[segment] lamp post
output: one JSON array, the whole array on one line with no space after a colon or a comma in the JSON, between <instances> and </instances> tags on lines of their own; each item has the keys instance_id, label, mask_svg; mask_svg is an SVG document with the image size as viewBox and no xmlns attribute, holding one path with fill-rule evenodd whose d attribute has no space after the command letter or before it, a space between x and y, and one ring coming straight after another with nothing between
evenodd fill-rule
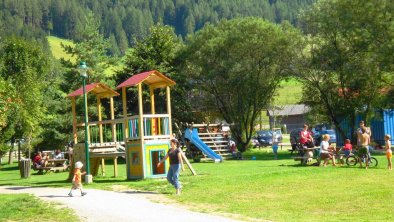
<instances>
[{"instance_id":1,"label":"lamp post","mask_svg":"<svg viewBox=\"0 0 394 222\"><path fill-rule=\"evenodd\" d=\"M85 182L88 183L92 183L92 176L90 173L90 158L89 153L88 134L88 127L87 104L86 85L87 74L87 70L88 68L85 62L81 61L79 66L78 69L79 73L83 80L83 85L84 105L84 113L85 119L84 117L85 133L85 143L86 163L86 169Z\"/></svg>"}]
</instances>

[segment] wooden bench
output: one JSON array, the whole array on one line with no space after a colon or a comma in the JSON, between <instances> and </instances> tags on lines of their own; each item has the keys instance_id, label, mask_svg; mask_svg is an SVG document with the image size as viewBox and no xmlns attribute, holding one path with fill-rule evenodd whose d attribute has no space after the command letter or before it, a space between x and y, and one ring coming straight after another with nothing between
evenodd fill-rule
<instances>
[{"instance_id":1,"label":"wooden bench","mask_svg":"<svg viewBox=\"0 0 394 222\"><path fill-rule=\"evenodd\" d=\"M47 161L47 165L44 167L38 167L34 164L32 165L32 169L39 172L37 173L39 174L45 174L49 172L53 172L64 171L68 170L68 166L66 164L67 159L50 159L48 160Z\"/></svg>"},{"instance_id":2,"label":"wooden bench","mask_svg":"<svg viewBox=\"0 0 394 222\"><path fill-rule=\"evenodd\" d=\"M291 143L278 143L278 145L280 148L280 150L283 150L283 146L288 147L286 146L291 146Z\"/></svg>"},{"instance_id":3,"label":"wooden bench","mask_svg":"<svg viewBox=\"0 0 394 222\"><path fill-rule=\"evenodd\" d=\"M40 167L38 168L33 165L32 169L39 172L37 173L40 174L46 174L50 172L53 172L64 171L68 170L68 166L57 166L59 167L54 166Z\"/></svg>"},{"instance_id":4,"label":"wooden bench","mask_svg":"<svg viewBox=\"0 0 394 222\"><path fill-rule=\"evenodd\" d=\"M294 161L301 161L301 165L307 165L307 163L312 161L313 159L317 160L317 164L318 162L320 166L320 158L316 157L305 157L299 156L297 157L293 157ZM309 160L311 161L308 161Z\"/></svg>"}]
</instances>

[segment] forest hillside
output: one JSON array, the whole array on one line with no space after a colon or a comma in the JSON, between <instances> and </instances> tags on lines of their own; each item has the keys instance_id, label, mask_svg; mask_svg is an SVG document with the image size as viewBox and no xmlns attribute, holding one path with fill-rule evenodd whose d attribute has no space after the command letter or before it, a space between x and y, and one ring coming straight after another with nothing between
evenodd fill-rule
<instances>
[{"instance_id":1,"label":"forest hillside","mask_svg":"<svg viewBox=\"0 0 394 222\"><path fill-rule=\"evenodd\" d=\"M100 32L110 41L111 47L110 53L116 55L123 55L128 47L132 45L136 39L140 39L148 35L150 26L159 23L174 27L176 34L182 38L200 29L207 23L215 24L222 19L253 16L263 18L271 22L280 23L285 20L297 26L297 16L300 10L306 8L317 0L213 0L209 1L195 0L79 0L37 0L33 1L25 0L16 1L12 0L0 0L0 36L16 35L34 39L44 39L43 36L52 35L73 40L81 40L80 31L83 27L85 15L90 11L100 20Z\"/></svg>"}]
</instances>

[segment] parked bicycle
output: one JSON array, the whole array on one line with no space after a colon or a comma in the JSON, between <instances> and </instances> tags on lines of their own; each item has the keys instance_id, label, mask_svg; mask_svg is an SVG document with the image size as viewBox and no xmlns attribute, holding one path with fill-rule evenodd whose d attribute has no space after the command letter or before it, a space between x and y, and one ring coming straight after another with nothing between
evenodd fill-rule
<instances>
[{"instance_id":1,"label":"parked bicycle","mask_svg":"<svg viewBox=\"0 0 394 222\"><path fill-rule=\"evenodd\" d=\"M365 164L367 160L369 164L367 165L370 167L376 167L378 164L378 160L374 157L370 156L370 158L367 157L367 155L362 155L361 159L358 155L352 154L346 158L346 164L349 166L354 166L361 161Z\"/></svg>"}]
</instances>

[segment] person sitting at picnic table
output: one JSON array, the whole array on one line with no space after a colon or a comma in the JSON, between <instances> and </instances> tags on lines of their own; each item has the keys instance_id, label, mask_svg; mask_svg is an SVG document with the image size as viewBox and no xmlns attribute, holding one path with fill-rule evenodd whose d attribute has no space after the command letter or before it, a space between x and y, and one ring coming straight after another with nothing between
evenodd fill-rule
<instances>
[{"instance_id":1,"label":"person sitting at picnic table","mask_svg":"<svg viewBox=\"0 0 394 222\"><path fill-rule=\"evenodd\" d=\"M55 152L54 159L64 159L64 157L60 149L57 149Z\"/></svg>"},{"instance_id":2,"label":"person sitting at picnic table","mask_svg":"<svg viewBox=\"0 0 394 222\"><path fill-rule=\"evenodd\" d=\"M331 149L329 145L329 141L330 137L328 134L324 134L322 138L324 138L323 139L320 145L320 156L324 161L323 165L324 167L328 164L328 160L331 159L334 167L335 165L336 167L335 159L335 155L331 152L330 151Z\"/></svg>"},{"instance_id":3,"label":"person sitting at picnic table","mask_svg":"<svg viewBox=\"0 0 394 222\"><path fill-rule=\"evenodd\" d=\"M33 163L34 167L38 169L44 167L46 167L47 163L47 155L45 152L44 155L46 157L43 157L41 152L39 150L33 159Z\"/></svg>"},{"instance_id":4,"label":"person sitting at picnic table","mask_svg":"<svg viewBox=\"0 0 394 222\"><path fill-rule=\"evenodd\" d=\"M57 149L55 152L54 159L59 160L65 159L64 158L64 156L60 149ZM61 163L62 162L57 162L56 165L57 167L62 166L64 166L65 168L66 164L65 162Z\"/></svg>"},{"instance_id":5,"label":"person sitting at picnic table","mask_svg":"<svg viewBox=\"0 0 394 222\"><path fill-rule=\"evenodd\" d=\"M313 148L314 147L312 134L311 133L308 129L308 125L306 124L304 124L303 129L300 133L300 142L304 148L304 146L305 146L309 148Z\"/></svg>"}]
</instances>

